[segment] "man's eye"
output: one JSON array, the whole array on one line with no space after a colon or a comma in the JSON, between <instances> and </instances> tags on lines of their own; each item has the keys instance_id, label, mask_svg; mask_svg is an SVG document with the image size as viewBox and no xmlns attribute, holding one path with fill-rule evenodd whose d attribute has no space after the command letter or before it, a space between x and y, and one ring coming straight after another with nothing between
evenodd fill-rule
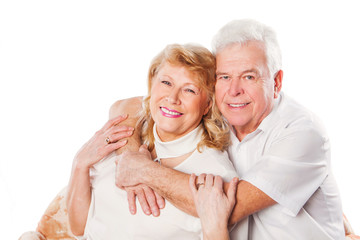
<instances>
[{"instance_id":1,"label":"man's eye","mask_svg":"<svg viewBox=\"0 0 360 240\"><path fill-rule=\"evenodd\" d=\"M218 76L217 79L219 79L228 80L229 78L229 76L223 75L222 76Z\"/></svg>"},{"instance_id":2,"label":"man's eye","mask_svg":"<svg viewBox=\"0 0 360 240\"><path fill-rule=\"evenodd\" d=\"M246 74L245 79L250 80L254 80L255 78L255 77L251 75L247 75Z\"/></svg>"}]
</instances>

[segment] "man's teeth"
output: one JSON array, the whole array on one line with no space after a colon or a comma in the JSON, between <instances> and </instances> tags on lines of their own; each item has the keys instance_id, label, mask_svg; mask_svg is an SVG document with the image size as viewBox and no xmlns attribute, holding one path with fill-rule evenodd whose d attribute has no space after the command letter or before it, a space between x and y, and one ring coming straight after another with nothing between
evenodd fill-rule
<instances>
[{"instance_id":1,"label":"man's teeth","mask_svg":"<svg viewBox=\"0 0 360 240\"><path fill-rule=\"evenodd\" d=\"M242 103L244 104L228 104L232 107L242 107L248 104L246 103Z\"/></svg>"},{"instance_id":2,"label":"man's teeth","mask_svg":"<svg viewBox=\"0 0 360 240\"><path fill-rule=\"evenodd\" d=\"M177 112L170 111L164 108L161 108L161 110L167 114L174 115L181 115L181 113Z\"/></svg>"}]
</instances>

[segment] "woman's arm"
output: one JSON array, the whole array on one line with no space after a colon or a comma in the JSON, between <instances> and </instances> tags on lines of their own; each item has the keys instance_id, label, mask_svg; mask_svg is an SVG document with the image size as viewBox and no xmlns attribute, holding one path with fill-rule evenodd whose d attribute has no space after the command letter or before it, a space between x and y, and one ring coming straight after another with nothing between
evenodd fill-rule
<instances>
[{"instance_id":1,"label":"woman's arm","mask_svg":"<svg viewBox=\"0 0 360 240\"><path fill-rule=\"evenodd\" d=\"M125 145L127 140L122 139L128 137L133 134L133 129L125 126L118 126L118 124L126 119L126 116L118 116L110 120L81 148L74 158L70 180L68 185L68 189L66 202L68 211L70 228L74 235L78 236L83 235L87 219L88 212L91 200L91 188L89 171L92 166L111 153Z\"/></svg>"}]
</instances>

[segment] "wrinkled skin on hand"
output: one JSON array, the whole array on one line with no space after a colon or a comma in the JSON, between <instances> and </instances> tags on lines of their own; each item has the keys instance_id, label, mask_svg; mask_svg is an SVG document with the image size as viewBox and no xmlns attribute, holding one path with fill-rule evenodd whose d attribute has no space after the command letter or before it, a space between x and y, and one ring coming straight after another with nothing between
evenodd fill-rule
<instances>
[{"instance_id":1,"label":"wrinkled skin on hand","mask_svg":"<svg viewBox=\"0 0 360 240\"><path fill-rule=\"evenodd\" d=\"M236 177L231 182L226 194L223 189L223 181L220 176L214 176L210 174L201 174L196 181L196 176L192 174L189 181L190 188L193 196L197 212L200 218L205 240L215 239L229 239L228 228L228 221L236 202L236 192L238 180Z\"/></svg>"},{"instance_id":2,"label":"wrinkled skin on hand","mask_svg":"<svg viewBox=\"0 0 360 240\"><path fill-rule=\"evenodd\" d=\"M147 215L151 214L156 217L160 215L160 209L165 207L165 199L155 192L149 187L143 184L142 185L143 181L142 177L146 175L148 169L151 164L155 164L152 160L150 152L147 149L147 145L142 145L139 149L139 151L127 151L122 153L118 158L116 162L116 186L127 191L127 194L129 206L129 210L132 214L136 214L136 200L137 198L144 213Z\"/></svg>"}]
</instances>

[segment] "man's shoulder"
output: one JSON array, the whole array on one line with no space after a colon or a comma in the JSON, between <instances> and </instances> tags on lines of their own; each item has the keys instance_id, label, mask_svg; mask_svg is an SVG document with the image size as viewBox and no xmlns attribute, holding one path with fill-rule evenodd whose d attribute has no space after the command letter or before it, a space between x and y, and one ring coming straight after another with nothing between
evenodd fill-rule
<instances>
[{"instance_id":1,"label":"man's shoulder","mask_svg":"<svg viewBox=\"0 0 360 240\"><path fill-rule=\"evenodd\" d=\"M321 120L320 119L315 113L292 98L284 94L283 94L282 98L277 110L277 114L282 121L286 126L298 125L302 125L306 124L308 126L313 126L317 128L321 126L322 126Z\"/></svg>"},{"instance_id":2,"label":"man's shoulder","mask_svg":"<svg viewBox=\"0 0 360 240\"><path fill-rule=\"evenodd\" d=\"M136 111L142 108L142 104L143 98L142 96L136 96L138 97L134 97L125 99L118 100L114 103L111 105L109 113L110 114L110 118L113 118L121 114L123 114L124 109L126 109L128 113L131 111Z\"/></svg>"},{"instance_id":3,"label":"man's shoulder","mask_svg":"<svg viewBox=\"0 0 360 240\"><path fill-rule=\"evenodd\" d=\"M280 102L276 114L277 116L274 122L274 128L279 136L283 134L301 133L311 133L310 136L318 136L327 139L327 135L326 130L323 123L319 117L313 112L296 101L288 96L284 95Z\"/></svg>"}]
</instances>

